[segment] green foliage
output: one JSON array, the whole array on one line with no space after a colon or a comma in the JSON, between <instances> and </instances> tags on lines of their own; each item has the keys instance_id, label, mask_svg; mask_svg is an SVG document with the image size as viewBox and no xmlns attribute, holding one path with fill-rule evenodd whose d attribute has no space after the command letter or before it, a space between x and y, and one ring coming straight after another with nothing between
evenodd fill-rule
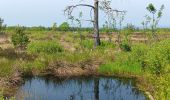
<instances>
[{"instance_id":1,"label":"green foliage","mask_svg":"<svg viewBox=\"0 0 170 100\"><path fill-rule=\"evenodd\" d=\"M128 51L127 52L131 51L131 47L128 42L123 42L120 44L120 48L124 51Z\"/></svg>"},{"instance_id":2,"label":"green foliage","mask_svg":"<svg viewBox=\"0 0 170 100\"><path fill-rule=\"evenodd\" d=\"M156 100L169 100L170 96L170 80L169 82L170 78L170 74L166 74L164 75L163 75L159 77L156 76L152 77L152 83L155 87L154 95Z\"/></svg>"},{"instance_id":3,"label":"green foliage","mask_svg":"<svg viewBox=\"0 0 170 100\"><path fill-rule=\"evenodd\" d=\"M147 15L146 16L147 23L145 24L151 23L152 36L155 37L153 38L158 40L157 35L156 37L156 32L157 26L159 22L161 17L162 17L162 13L164 9L164 5L163 4L158 12L157 10L152 3L148 5L146 9L153 15L151 17ZM157 12L157 16L155 15Z\"/></svg>"},{"instance_id":4,"label":"green foliage","mask_svg":"<svg viewBox=\"0 0 170 100\"><path fill-rule=\"evenodd\" d=\"M28 45L28 49L27 47L28 52L33 53L47 53L48 54L62 52L63 51L63 47L58 44L57 42L53 41L38 41L36 42L32 42Z\"/></svg>"},{"instance_id":5,"label":"green foliage","mask_svg":"<svg viewBox=\"0 0 170 100\"><path fill-rule=\"evenodd\" d=\"M70 25L66 22L64 22L59 26L59 30L62 31L68 31L70 29Z\"/></svg>"},{"instance_id":6,"label":"green foliage","mask_svg":"<svg viewBox=\"0 0 170 100\"><path fill-rule=\"evenodd\" d=\"M24 27L17 27L15 30L15 34L13 34L11 39L14 46L17 47L25 49L30 41L29 42L29 38L24 31L25 30Z\"/></svg>"},{"instance_id":7,"label":"green foliage","mask_svg":"<svg viewBox=\"0 0 170 100\"><path fill-rule=\"evenodd\" d=\"M131 57L130 57L133 61L138 62L142 65L140 66L143 67L145 66L142 64L144 64L143 60L145 59L145 55L146 55L149 49L149 47L145 44L141 44L143 43L139 44L136 44L132 46L130 54L131 54Z\"/></svg>"},{"instance_id":8,"label":"green foliage","mask_svg":"<svg viewBox=\"0 0 170 100\"><path fill-rule=\"evenodd\" d=\"M151 2L147 7L146 9L151 13L155 14L157 10L156 9L155 7Z\"/></svg>"},{"instance_id":9,"label":"green foliage","mask_svg":"<svg viewBox=\"0 0 170 100\"><path fill-rule=\"evenodd\" d=\"M123 33L125 37L125 38L123 42L120 47L122 47L122 49L126 51L130 51L130 47L129 43L130 39L130 35L132 35L135 31L136 30L134 25L130 24L126 24L128 25L124 28Z\"/></svg>"},{"instance_id":10,"label":"green foliage","mask_svg":"<svg viewBox=\"0 0 170 100\"><path fill-rule=\"evenodd\" d=\"M168 65L170 65L170 40L164 40L166 41L162 41L158 43L155 43L149 50L145 57L145 63L147 64L146 67L149 67L152 71L153 73L158 74L162 74L166 73L168 69L167 68Z\"/></svg>"}]
</instances>

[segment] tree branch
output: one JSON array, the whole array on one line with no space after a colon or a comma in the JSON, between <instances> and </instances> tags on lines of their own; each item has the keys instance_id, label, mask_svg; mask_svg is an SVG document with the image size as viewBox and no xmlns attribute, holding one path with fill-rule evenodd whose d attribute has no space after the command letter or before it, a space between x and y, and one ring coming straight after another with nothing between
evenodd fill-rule
<instances>
[{"instance_id":1,"label":"tree branch","mask_svg":"<svg viewBox=\"0 0 170 100\"><path fill-rule=\"evenodd\" d=\"M69 7L74 7L74 8L79 6L83 6L90 7L94 9L95 9L94 6L86 4L79 4L75 5Z\"/></svg>"},{"instance_id":2,"label":"tree branch","mask_svg":"<svg viewBox=\"0 0 170 100\"><path fill-rule=\"evenodd\" d=\"M66 7L65 11L64 9L64 14L67 15L70 20L72 17L72 13L75 8L78 7L82 6L89 7L92 9L95 9L95 7L91 5L85 4L76 4L78 5L73 5Z\"/></svg>"}]
</instances>

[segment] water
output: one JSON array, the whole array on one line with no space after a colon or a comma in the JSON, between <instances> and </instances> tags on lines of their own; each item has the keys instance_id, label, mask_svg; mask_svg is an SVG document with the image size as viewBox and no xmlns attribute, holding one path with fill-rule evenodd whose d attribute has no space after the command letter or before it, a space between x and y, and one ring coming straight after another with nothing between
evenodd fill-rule
<instances>
[{"instance_id":1,"label":"water","mask_svg":"<svg viewBox=\"0 0 170 100\"><path fill-rule=\"evenodd\" d=\"M146 98L144 94L140 91L135 88L134 83L132 80L128 79L121 79L105 77L94 77L90 78L84 77L78 78L58 79L43 78L39 77L33 77L35 78L30 78L25 80L25 84L22 84L24 85L20 87L15 96L17 100L146 100Z\"/></svg>"}]
</instances>

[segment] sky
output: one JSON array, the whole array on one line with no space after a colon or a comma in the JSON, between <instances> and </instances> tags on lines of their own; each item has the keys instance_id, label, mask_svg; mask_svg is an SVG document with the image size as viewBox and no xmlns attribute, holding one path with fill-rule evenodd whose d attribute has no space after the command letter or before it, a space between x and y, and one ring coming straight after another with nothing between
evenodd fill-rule
<instances>
[{"instance_id":1,"label":"sky","mask_svg":"<svg viewBox=\"0 0 170 100\"><path fill-rule=\"evenodd\" d=\"M65 21L67 21L67 19L64 15L64 11L65 7L71 5L78 4L82 0L0 0L0 5L1 3L0 10L0 17L4 19L5 23L9 26L17 25L30 26L52 26L53 23L57 23L58 25ZM165 6L164 14L160 22L159 26L162 27L170 27L170 0L112 0L112 8L122 10L126 10L127 12L125 19L124 24L130 23L140 27L142 26L141 23L144 19L144 16L149 13L146 11L146 7L149 3L153 3L157 8L161 8L160 7L163 3ZM83 12L84 18L89 18L89 11L90 9L83 7L78 9L74 12L75 16L80 10ZM105 16L102 12L99 17L100 25L101 26L102 26L105 19ZM93 4L93 0L85 0L81 2L82 3ZM88 22L83 22L83 26L87 26L92 25Z\"/></svg>"}]
</instances>

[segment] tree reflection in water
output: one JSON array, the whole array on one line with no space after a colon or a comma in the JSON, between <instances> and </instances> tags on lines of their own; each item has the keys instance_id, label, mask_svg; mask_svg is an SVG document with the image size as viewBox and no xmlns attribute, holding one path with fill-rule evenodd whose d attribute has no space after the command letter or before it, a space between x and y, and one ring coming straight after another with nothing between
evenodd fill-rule
<instances>
[{"instance_id":1,"label":"tree reflection in water","mask_svg":"<svg viewBox=\"0 0 170 100\"><path fill-rule=\"evenodd\" d=\"M39 99L44 100L147 100L142 92L137 90L134 86L134 81L133 81L130 79L121 79L109 77L80 77L65 79L59 78L59 79L35 77L36 78L31 78L26 80L25 84L19 89L16 95L16 98L17 100L21 100L21 96L24 100L35 100Z\"/></svg>"}]
</instances>

